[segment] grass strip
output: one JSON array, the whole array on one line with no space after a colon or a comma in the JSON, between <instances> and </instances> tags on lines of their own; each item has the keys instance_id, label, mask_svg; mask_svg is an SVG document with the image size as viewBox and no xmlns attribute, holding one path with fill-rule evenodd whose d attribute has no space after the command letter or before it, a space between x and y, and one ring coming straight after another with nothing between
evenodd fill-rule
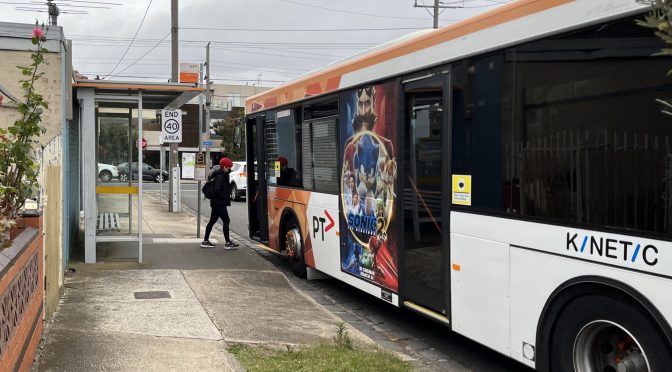
<instances>
[{"instance_id":1,"label":"grass strip","mask_svg":"<svg viewBox=\"0 0 672 372\"><path fill-rule=\"evenodd\" d=\"M276 372L289 371L293 372L328 371L379 371L404 372L411 371L410 365L391 353L374 346L367 348L360 346L348 346L336 344L321 344L307 348L298 350L288 347L285 351L262 346L252 346L240 344L229 346L229 350L249 372L271 371Z\"/></svg>"}]
</instances>

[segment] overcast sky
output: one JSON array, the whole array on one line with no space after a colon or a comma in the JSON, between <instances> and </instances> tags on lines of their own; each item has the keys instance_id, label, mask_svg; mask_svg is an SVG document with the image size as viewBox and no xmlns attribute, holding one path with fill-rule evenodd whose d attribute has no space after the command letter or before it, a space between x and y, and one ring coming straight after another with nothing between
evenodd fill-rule
<instances>
[{"instance_id":1,"label":"overcast sky","mask_svg":"<svg viewBox=\"0 0 672 372\"><path fill-rule=\"evenodd\" d=\"M211 41L211 78L217 83L275 86L303 74L419 29L432 27L433 21L429 9L414 8L414 0L179 0L179 16L180 62L205 62L205 44ZM171 19L170 0L56 0L64 13L58 18L58 25L63 27L66 37L73 40L73 63L75 69L93 79L97 75L104 79L123 80L167 81L170 77L170 35ZM444 26L494 8L509 1L505 0L442 0L443 4L462 7L442 10L439 25ZM40 5L38 0L0 0L1 21L23 23L48 22L47 12L15 10L26 7L46 10L46 5ZM432 5L433 0L418 0L418 4ZM68 11L85 11L89 14L64 14ZM137 31L137 37L131 42Z\"/></svg>"}]
</instances>

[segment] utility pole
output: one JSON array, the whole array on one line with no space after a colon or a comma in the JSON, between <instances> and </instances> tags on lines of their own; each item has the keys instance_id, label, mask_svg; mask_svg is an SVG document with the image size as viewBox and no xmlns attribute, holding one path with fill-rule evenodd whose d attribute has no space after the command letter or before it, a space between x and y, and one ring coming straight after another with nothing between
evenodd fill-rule
<instances>
[{"instance_id":1,"label":"utility pole","mask_svg":"<svg viewBox=\"0 0 672 372\"><path fill-rule=\"evenodd\" d=\"M178 0L171 0L171 69L171 83L178 83L179 52L178 27Z\"/></svg>"},{"instance_id":2,"label":"utility pole","mask_svg":"<svg viewBox=\"0 0 672 372\"><path fill-rule=\"evenodd\" d=\"M178 83L179 51L178 24L178 0L171 0L171 83ZM169 211L173 212L174 197L173 193L176 186L173 182L173 169L178 163L178 143L169 143L169 173L170 177L169 186L169 199L168 201Z\"/></svg>"},{"instance_id":3,"label":"utility pole","mask_svg":"<svg viewBox=\"0 0 672 372\"><path fill-rule=\"evenodd\" d=\"M417 0L415 0L414 7L419 8L433 8L433 28L435 29L439 28L438 23L440 11L438 10L443 9L452 9L463 8L460 6L451 6L441 5L441 1L439 0L434 0L434 4L432 5L418 5Z\"/></svg>"},{"instance_id":4,"label":"utility pole","mask_svg":"<svg viewBox=\"0 0 672 372\"><path fill-rule=\"evenodd\" d=\"M202 155L202 151L203 131L203 106L204 98L202 94L199 97L199 117L198 140L198 156ZM200 238L201 230L201 199L200 194L197 198L198 201L197 206L197 238ZM199 67L199 87L203 87L204 67L202 62ZM202 187L202 182L200 178L198 180L197 190L201 191ZM205 173L207 178L208 171L206 167Z\"/></svg>"},{"instance_id":5,"label":"utility pole","mask_svg":"<svg viewBox=\"0 0 672 372\"><path fill-rule=\"evenodd\" d=\"M206 96L205 119L205 136L206 140L210 140L210 111L211 107L210 72L210 42L207 43L206 50L206 65L205 63L206 71ZM210 146L206 146L206 174L211 167L211 161Z\"/></svg>"}]
</instances>

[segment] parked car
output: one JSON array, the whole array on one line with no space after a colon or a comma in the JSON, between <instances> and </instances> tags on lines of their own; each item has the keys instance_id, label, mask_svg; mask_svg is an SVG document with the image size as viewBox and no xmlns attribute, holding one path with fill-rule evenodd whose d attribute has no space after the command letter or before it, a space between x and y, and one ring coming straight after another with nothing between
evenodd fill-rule
<instances>
[{"instance_id":1,"label":"parked car","mask_svg":"<svg viewBox=\"0 0 672 372\"><path fill-rule=\"evenodd\" d=\"M163 171L159 169L154 168L146 163L142 163L142 176L143 180L158 182L163 182L168 180L169 176L167 171ZM128 181L128 176L129 172L132 176L132 179L137 179L138 169L137 167L138 163L133 161L129 170L129 162L123 162L116 166L119 172L119 179L122 181Z\"/></svg>"},{"instance_id":2,"label":"parked car","mask_svg":"<svg viewBox=\"0 0 672 372\"><path fill-rule=\"evenodd\" d=\"M113 178L118 178L119 176L118 168L112 165L100 163L98 163L98 171L99 179L103 182L110 182Z\"/></svg>"},{"instance_id":3,"label":"parked car","mask_svg":"<svg viewBox=\"0 0 672 372\"><path fill-rule=\"evenodd\" d=\"M230 196L231 200L237 201L246 196L247 180L247 166L246 162L242 161L234 161L231 169L230 180ZM219 165L214 165L211 169L209 174L211 175L214 171L220 168Z\"/></svg>"},{"instance_id":4,"label":"parked car","mask_svg":"<svg viewBox=\"0 0 672 372\"><path fill-rule=\"evenodd\" d=\"M231 186L230 191L230 196L232 200L240 200L241 198L246 196L247 180L247 166L246 162L241 161L233 162L232 170L230 176L230 182Z\"/></svg>"}]
</instances>

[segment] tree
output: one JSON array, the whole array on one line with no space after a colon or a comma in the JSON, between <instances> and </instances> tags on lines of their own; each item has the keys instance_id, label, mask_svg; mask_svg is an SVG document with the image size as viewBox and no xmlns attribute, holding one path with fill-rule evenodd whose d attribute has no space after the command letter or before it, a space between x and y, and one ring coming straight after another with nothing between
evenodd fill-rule
<instances>
[{"instance_id":1,"label":"tree","mask_svg":"<svg viewBox=\"0 0 672 372\"><path fill-rule=\"evenodd\" d=\"M640 3L651 5L652 9L646 16L644 20L637 20L638 25L655 30L654 34L668 44L672 44L672 0L636 0ZM656 101L663 105L662 113L672 116L672 103L658 98ZM654 56L672 56L672 48L663 48ZM672 76L672 69L667 72L668 77Z\"/></svg>"},{"instance_id":2,"label":"tree","mask_svg":"<svg viewBox=\"0 0 672 372\"><path fill-rule=\"evenodd\" d=\"M212 125L216 134L222 136L222 147L226 150L224 151L231 160L236 161L240 161L245 160L246 155L245 150L245 136L242 134L240 140L240 144L236 144L236 128L240 128L240 134L244 132L244 108L233 108L230 117L216 122Z\"/></svg>"}]
</instances>

